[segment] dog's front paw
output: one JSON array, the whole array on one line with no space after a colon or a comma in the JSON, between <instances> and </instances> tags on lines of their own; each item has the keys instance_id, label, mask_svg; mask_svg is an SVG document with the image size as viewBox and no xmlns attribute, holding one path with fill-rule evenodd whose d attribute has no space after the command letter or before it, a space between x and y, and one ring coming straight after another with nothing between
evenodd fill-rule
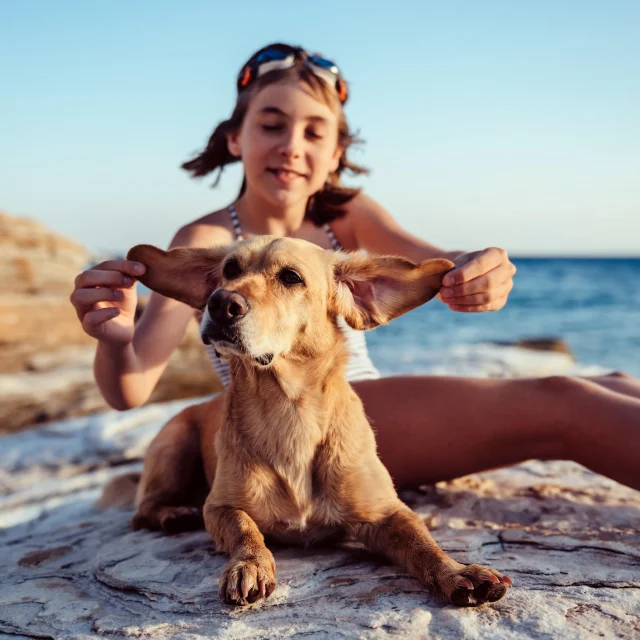
<instances>
[{"instance_id":1,"label":"dog's front paw","mask_svg":"<svg viewBox=\"0 0 640 640\"><path fill-rule=\"evenodd\" d=\"M446 602L459 606L476 606L489 602L494 602L502 598L513 584L511 579L495 570L476 564L462 565L457 562L443 567L436 576L436 586L440 596Z\"/></svg>"},{"instance_id":2,"label":"dog's front paw","mask_svg":"<svg viewBox=\"0 0 640 640\"><path fill-rule=\"evenodd\" d=\"M276 586L275 573L275 562L270 551L266 549L258 555L234 558L229 562L220 579L220 596L227 604L244 605L255 602L260 598L270 596Z\"/></svg>"}]
</instances>

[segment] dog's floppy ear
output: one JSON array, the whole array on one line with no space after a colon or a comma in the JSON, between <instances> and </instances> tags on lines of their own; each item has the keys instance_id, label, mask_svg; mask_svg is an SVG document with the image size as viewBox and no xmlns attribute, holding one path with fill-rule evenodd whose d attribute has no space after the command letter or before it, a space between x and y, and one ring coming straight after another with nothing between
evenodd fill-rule
<instances>
[{"instance_id":1,"label":"dog's floppy ear","mask_svg":"<svg viewBox=\"0 0 640 640\"><path fill-rule=\"evenodd\" d=\"M384 324L433 298L440 290L442 277L455 266L451 261L444 259L427 260L417 265L401 257L337 253L334 259L334 274L335 284L332 301L330 306L337 315L342 315L348 324L355 329L366 330Z\"/></svg>"},{"instance_id":2,"label":"dog's floppy ear","mask_svg":"<svg viewBox=\"0 0 640 640\"><path fill-rule=\"evenodd\" d=\"M225 246L206 248L176 248L166 251L150 245L136 245L127 253L127 259L143 263L147 268L146 273L138 279L153 291L177 300L199 310L203 309L210 295L218 286L220 279L220 265L229 248Z\"/></svg>"}]
</instances>

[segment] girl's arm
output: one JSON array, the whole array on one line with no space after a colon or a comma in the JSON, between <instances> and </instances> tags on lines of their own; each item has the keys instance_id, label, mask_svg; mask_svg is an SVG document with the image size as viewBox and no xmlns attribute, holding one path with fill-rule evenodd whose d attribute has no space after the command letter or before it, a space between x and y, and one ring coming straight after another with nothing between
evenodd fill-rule
<instances>
[{"instance_id":1,"label":"girl's arm","mask_svg":"<svg viewBox=\"0 0 640 640\"><path fill-rule=\"evenodd\" d=\"M196 311L186 305L152 292L148 306L136 324L132 341L124 346L113 346L99 341L94 362L94 376L103 396L110 406L119 410L125 410L144 404L152 393L172 354L184 337L188 325ZM200 225L187 225L178 232L170 244L170 248L181 246L206 246L230 242L229 232L225 228Z\"/></svg>"},{"instance_id":2,"label":"girl's arm","mask_svg":"<svg viewBox=\"0 0 640 640\"><path fill-rule=\"evenodd\" d=\"M427 259L436 258L447 258L451 260L464 253L463 251L446 251L415 236L403 229L387 210L371 198L363 194L359 194L348 206L348 216L351 221L351 228L356 248L363 249L372 253L404 256L411 261L417 263Z\"/></svg>"},{"instance_id":3,"label":"girl's arm","mask_svg":"<svg viewBox=\"0 0 640 640\"><path fill-rule=\"evenodd\" d=\"M360 194L349 203L347 217L339 222L349 220L349 226L343 225L344 232L350 232L350 243L354 248L363 249L371 253L400 255L416 263L426 259L441 257L448 258L456 264L456 268L444 276L439 298L454 311L471 312L494 311L503 307L513 286L513 275L517 271L503 248L493 247L468 253L461 251L445 251L418 238L402 228L382 206L364 194Z\"/></svg>"}]
</instances>

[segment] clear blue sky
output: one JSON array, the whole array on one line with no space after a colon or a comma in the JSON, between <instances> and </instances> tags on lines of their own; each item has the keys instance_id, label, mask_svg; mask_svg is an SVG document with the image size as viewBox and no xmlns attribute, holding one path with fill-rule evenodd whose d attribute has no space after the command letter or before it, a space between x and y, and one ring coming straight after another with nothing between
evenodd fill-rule
<instances>
[{"instance_id":1,"label":"clear blue sky","mask_svg":"<svg viewBox=\"0 0 640 640\"><path fill-rule=\"evenodd\" d=\"M371 175L356 182L388 208L407 229L444 248L473 250L499 244L516 254L640 255L640 1L573 0L430 2L305 2L139 1L1 0L0 9L0 209L33 217L96 250L123 250L140 241L165 246L179 225L227 203L238 190L239 171L227 171L218 190L209 189L210 180L194 181L178 167L204 144L216 124L229 115L234 101L234 79L241 64L256 49L271 41L298 43L337 61L352 86L346 116L367 142L354 158L372 169Z\"/></svg>"}]
</instances>

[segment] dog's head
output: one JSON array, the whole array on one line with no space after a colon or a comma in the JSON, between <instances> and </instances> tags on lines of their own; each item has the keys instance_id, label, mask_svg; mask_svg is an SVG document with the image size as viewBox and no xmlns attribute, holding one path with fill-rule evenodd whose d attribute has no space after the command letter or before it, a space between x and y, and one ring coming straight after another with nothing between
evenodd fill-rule
<instances>
[{"instance_id":1,"label":"dog's head","mask_svg":"<svg viewBox=\"0 0 640 640\"><path fill-rule=\"evenodd\" d=\"M144 263L148 268L141 281L152 290L202 311L201 332L203 342L211 344L224 357L238 356L249 359L256 366L268 366L277 356L312 357L326 351L332 344L336 316L342 316L351 327L362 330L374 328L426 302L438 293L443 275L455 266L452 262L442 259L428 260L417 266L403 258L388 256L369 256L324 250L303 240L262 236L231 244L205 249L178 248L166 251L147 245L139 245L129 250L128 259Z\"/></svg>"}]
</instances>

